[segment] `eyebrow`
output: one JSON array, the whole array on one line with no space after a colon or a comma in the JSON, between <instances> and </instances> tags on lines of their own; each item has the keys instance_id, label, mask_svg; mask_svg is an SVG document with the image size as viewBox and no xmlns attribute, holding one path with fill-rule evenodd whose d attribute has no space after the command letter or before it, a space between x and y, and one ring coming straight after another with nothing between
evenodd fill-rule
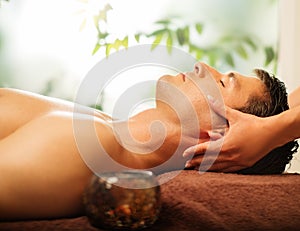
<instances>
[{"instance_id":1,"label":"eyebrow","mask_svg":"<svg viewBox=\"0 0 300 231\"><path fill-rule=\"evenodd\" d=\"M228 76L231 77L235 77L236 72L235 74L232 70L231 72L229 72Z\"/></svg>"},{"instance_id":2,"label":"eyebrow","mask_svg":"<svg viewBox=\"0 0 300 231\"><path fill-rule=\"evenodd\" d=\"M236 77L237 73L232 71L231 70L228 74L228 76L232 78L233 79L233 83L234 87L239 87L240 85L240 84L237 78Z\"/></svg>"}]
</instances>

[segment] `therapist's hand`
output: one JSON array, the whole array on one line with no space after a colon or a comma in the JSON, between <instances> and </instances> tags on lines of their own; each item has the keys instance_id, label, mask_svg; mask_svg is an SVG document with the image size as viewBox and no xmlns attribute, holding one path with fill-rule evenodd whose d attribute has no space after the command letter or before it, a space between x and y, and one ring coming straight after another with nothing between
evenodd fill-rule
<instances>
[{"instance_id":1,"label":"therapist's hand","mask_svg":"<svg viewBox=\"0 0 300 231\"><path fill-rule=\"evenodd\" d=\"M186 168L197 168L201 165L200 170L203 169L211 171L232 172L246 168L251 166L265 156L270 151L274 148L271 141L277 135L272 131L269 118L261 118L249 114L243 113L225 106L225 110L221 110L222 107L218 101L211 100L210 103L213 110L223 117L227 119L229 127L224 136L213 132L209 132L212 141L210 141L195 145L185 150L183 156L193 158L186 162ZM208 150L207 154L204 153Z\"/></svg>"}]
</instances>

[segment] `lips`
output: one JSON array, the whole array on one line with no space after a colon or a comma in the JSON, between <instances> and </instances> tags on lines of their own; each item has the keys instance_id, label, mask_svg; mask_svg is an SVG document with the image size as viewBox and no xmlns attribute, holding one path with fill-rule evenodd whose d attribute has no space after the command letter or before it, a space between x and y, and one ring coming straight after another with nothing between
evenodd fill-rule
<instances>
[{"instance_id":1,"label":"lips","mask_svg":"<svg viewBox=\"0 0 300 231\"><path fill-rule=\"evenodd\" d=\"M175 77L178 78L183 80L184 83L186 80L186 76L187 78L186 74L183 73L180 73Z\"/></svg>"},{"instance_id":2,"label":"lips","mask_svg":"<svg viewBox=\"0 0 300 231\"><path fill-rule=\"evenodd\" d=\"M181 74L182 78L185 83L186 77L186 75L182 73Z\"/></svg>"}]
</instances>

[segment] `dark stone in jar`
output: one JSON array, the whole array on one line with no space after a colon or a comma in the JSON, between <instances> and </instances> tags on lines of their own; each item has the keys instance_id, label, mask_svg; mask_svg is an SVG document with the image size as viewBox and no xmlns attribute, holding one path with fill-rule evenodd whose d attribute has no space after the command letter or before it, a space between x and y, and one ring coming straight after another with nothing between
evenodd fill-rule
<instances>
[{"instance_id":1,"label":"dark stone in jar","mask_svg":"<svg viewBox=\"0 0 300 231\"><path fill-rule=\"evenodd\" d=\"M160 187L156 179L156 176L149 171L140 171L135 171L109 172L93 176L83 195L83 201L87 217L92 225L99 228L119 230L132 230L144 228L151 226L157 219L161 208L160 193Z\"/></svg>"}]
</instances>

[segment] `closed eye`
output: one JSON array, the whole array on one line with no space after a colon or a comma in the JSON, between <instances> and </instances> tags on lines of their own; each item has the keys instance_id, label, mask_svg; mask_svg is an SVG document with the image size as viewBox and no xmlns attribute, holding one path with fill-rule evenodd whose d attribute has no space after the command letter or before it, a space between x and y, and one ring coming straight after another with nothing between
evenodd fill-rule
<instances>
[{"instance_id":1,"label":"closed eye","mask_svg":"<svg viewBox=\"0 0 300 231\"><path fill-rule=\"evenodd\" d=\"M223 81L221 79L220 82L223 87L225 87L225 85Z\"/></svg>"}]
</instances>

